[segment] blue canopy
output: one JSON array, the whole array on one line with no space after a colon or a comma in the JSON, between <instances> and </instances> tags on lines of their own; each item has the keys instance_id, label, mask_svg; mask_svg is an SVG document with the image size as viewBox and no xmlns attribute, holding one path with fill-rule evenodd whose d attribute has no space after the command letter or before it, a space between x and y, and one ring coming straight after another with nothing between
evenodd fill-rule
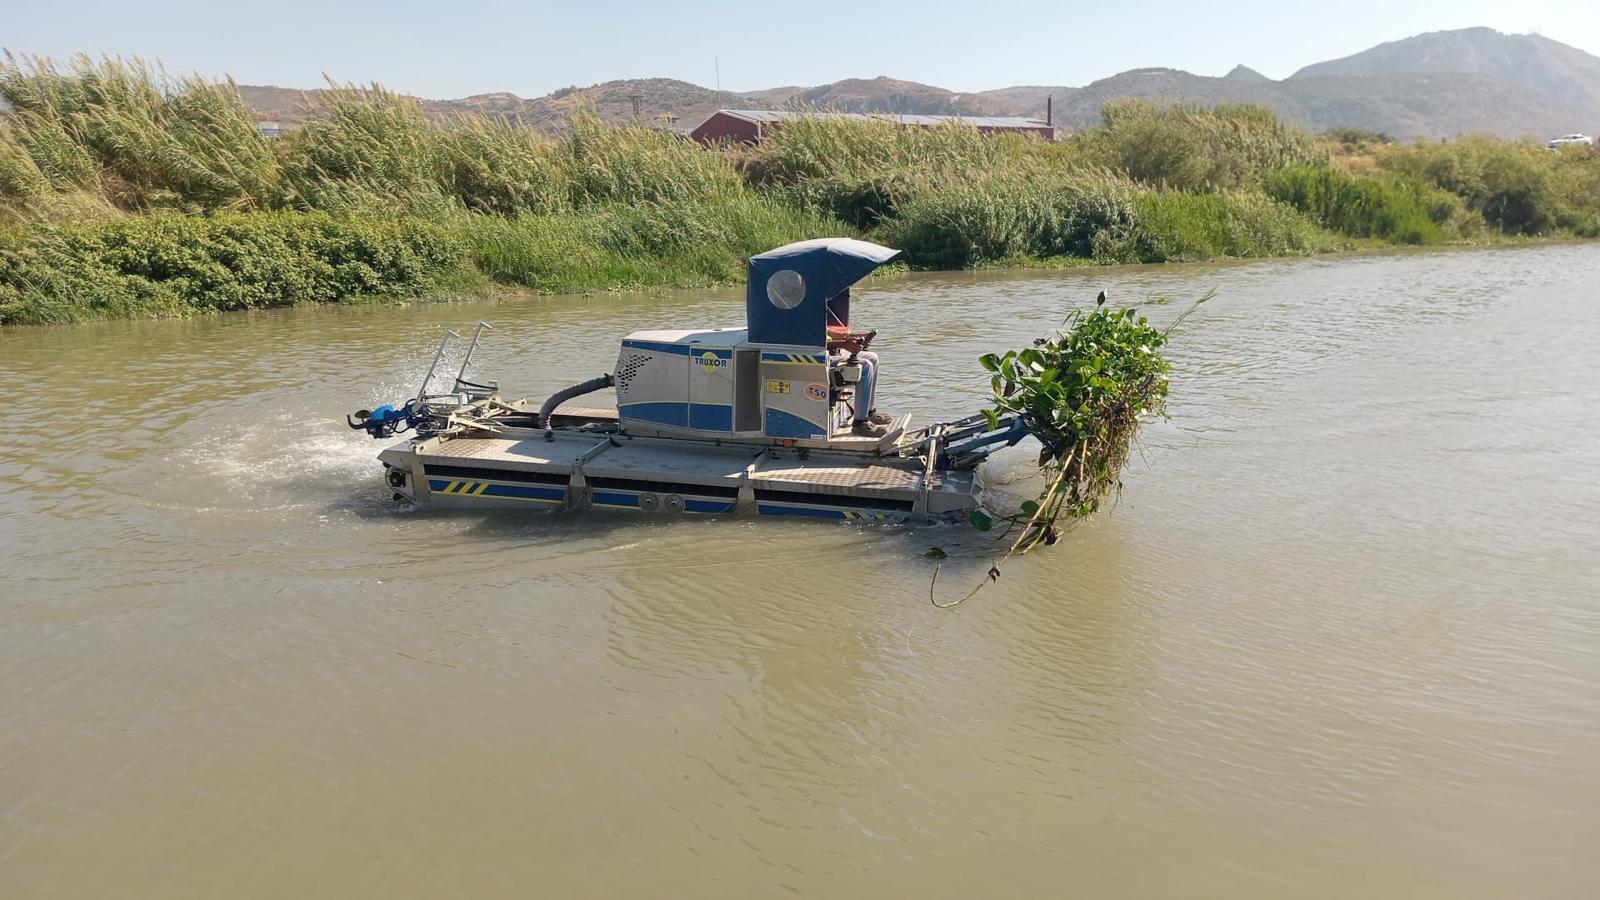
<instances>
[{"instance_id":1,"label":"blue canopy","mask_svg":"<svg viewBox=\"0 0 1600 900\"><path fill-rule=\"evenodd\" d=\"M828 302L883 264L900 255L901 251L850 238L828 238L796 242L749 258L747 286L747 315L748 339L753 342L822 348L826 345Z\"/></svg>"}]
</instances>

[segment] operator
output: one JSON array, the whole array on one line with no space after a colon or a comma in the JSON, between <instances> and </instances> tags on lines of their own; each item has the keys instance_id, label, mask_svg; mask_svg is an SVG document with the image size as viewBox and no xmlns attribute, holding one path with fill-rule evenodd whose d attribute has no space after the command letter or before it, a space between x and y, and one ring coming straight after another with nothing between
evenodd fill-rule
<instances>
[{"instance_id":1,"label":"operator","mask_svg":"<svg viewBox=\"0 0 1600 900\"><path fill-rule=\"evenodd\" d=\"M856 392L852 433L863 436L880 437L887 433L887 426L892 420L875 409L875 389L880 357L867 350L877 331L852 332L847 325L848 307L848 289L828 302L827 347L830 357L837 361L860 363L862 374Z\"/></svg>"}]
</instances>

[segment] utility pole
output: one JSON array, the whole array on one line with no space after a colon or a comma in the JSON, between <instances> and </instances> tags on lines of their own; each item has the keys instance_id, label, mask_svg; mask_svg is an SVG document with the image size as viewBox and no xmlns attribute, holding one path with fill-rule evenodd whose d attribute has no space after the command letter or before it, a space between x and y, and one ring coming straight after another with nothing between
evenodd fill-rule
<instances>
[{"instance_id":1,"label":"utility pole","mask_svg":"<svg viewBox=\"0 0 1600 900\"><path fill-rule=\"evenodd\" d=\"M715 81L716 89L719 93L721 92L720 81L720 61L718 56L714 54Z\"/></svg>"}]
</instances>

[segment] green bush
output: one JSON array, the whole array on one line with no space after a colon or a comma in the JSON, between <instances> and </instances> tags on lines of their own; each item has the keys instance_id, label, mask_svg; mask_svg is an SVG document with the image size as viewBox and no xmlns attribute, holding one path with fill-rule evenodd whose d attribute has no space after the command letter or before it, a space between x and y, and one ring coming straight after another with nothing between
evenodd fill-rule
<instances>
[{"instance_id":1,"label":"green bush","mask_svg":"<svg viewBox=\"0 0 1600 900\"><path fill-rule=\"evenodd\" d=\"M958 268L1001 261L1068 256L1089 257L1108 239L1122 239L1134 227L1133 186L1109 176L1090 176L1040 184L1013 178L987 179L956 188L920 193L905 201L896 218L884 224L877 236L906 251L908 261L914 266L928 268Z\"/></svg>"},{"instance_id":2,"label":"green bush","mask_svg":"<svg viewBox=\"0 0 1600 900\"><path fill-rule=\"evenodd\" d=\"M299 206L356 215L412 215L439 218L464 210L508 216L551 213L571 208L571 187L558 144L530 129L476 116L440 123L427 119L415 101L377 88L343 88L323 92L322 116L281 141Z\"/></svg>"},{"instance_id":3,"label":"green bush","mask_svg":"<svg viewBox=\"0 0 1600 900\"><path fill-rule=\"evenodd\" d=\"M1569 230L1581 237L1600 237L1600 147L1569 146L1551 154L1555 189L1558 199L1556 212L1557 228Z\"/></svg>"},{"instance_id":4,"label":"green bush","mask_svg":"<svg viewBox=\"0 0 1600 900\"><path fill-rule=\"evenodd\" d=\"M1402 244L1434 243L1443 239L1444 233L1433 214L1451 215L1452 207L1447 201L1430 208L1420 196L1420 185L1409 190L1395 181L1356 177L1328 166L1299 166L1279 170L1266 177L1264 188L1267 195L1308 214L1324 227L1355 237L1378 238Z\"/></svg>"},{"instance_id":5,"label":"green bush","mask_svg":"<svg viewBox=\"0 0 1600 900\"><path fill-rule=\"evenodd\" d=\"M1328 155L1305 133L1280 121L1266 106L1224 104L1209 108L1181 105L1156 105L1139 101L1120 101L1107 104L1103 110L1103 127L1078 134L1073 139L1086 159L1122 172L1137 182L1163 189L1186 191L1231 190L1252 185L1268 173L1282 167L1323 163Z\"/></svg>"},{"instance_id":6,"label":"green bush","mask_svg":"<svg viewBox=\"0 0 1600 900\"><path fill-rule=\"evenodd\" d=\"M1582 147L1569 152L1552 152L1532 143L1504 141L1481 136L1440 143L1418 143L1383 154L1378 160L1385 169L1437 187L1460 197L1468 209L1482 217L1491 228L1512 235L1540 235L1563 229L1583 234L1587 225L1600 215L1600 156Z\"/></svg>"},{"instance_id":7,"label":"green bush","mask_svg":"<svg viewBox=\"0 0 1600 900\"><path fill-rule=\"evenodd\" d=\"M1088 184L1063 185L1046 192L1042 217L1031 238L1030 253L1041 258L1059 256L1098 257L1105 246L1123 240L1138 228L1138 214L1134 199L1136 192L1130 184L1107 178L1100 178Z\"/></svg>"},{"instance_id":8,"label":"green bush","mask_svg":"<svg viewBox=\"0 0 1600 900\"><path fill-rule=\"evenodd\" d=\"M746 188L731 160L720 154L708 153L697 144L665 132L640 126L616 127L606 125L590 113L581 113L572 120L570 134L562 146L563 162L570 180L573 204L580 206L608 202L658 202L696 198L713 199L726 198Z\"/></svg>"},{"instance_id":9,"label":"green bush","mask_svg":"<svg viewBox=\"0 0 1600 900\"><path fill-rule=\"evenodd\" d=\"M444 186L446 164L440 137L415 100L376 87L334 87L322 93L318 116L308 120L304 127L281 139L288 177L299 206L327 211L393 215L422 214L438 215L449 206Z\"/></svg>"},{"instance_id":10,"label":"green bush","mask_svg":"<svg viewBox=\"0 0 1600 900\"><path fill-rule=\"evenodd\" d=\"M1387 133L1358 127L1334 127L1322 133L1323 138L1342 145L1348 149L1360 149L1372 145L1386 145L1395 143L1395 139Z\"/></svg>"},{"instance_id":11,"label":"green bush","mask_svg":"<svg viewBox=\"0 0 1600 900\"><path fill-rule=\"evenodd\" d=\"M356 221L319 214L262 213L205 217L154 215L80 225L45 226L9 235L0 254L0 324L106 317L166 316L201 311L274 307L313 302L337 302L365 296L412 296L429 290L438 280L461 272L463 245L449 227L415 220Z\"/></svg>"},{"instance_id":12,"label":"green bush","mask_svg":"<svg viewBox=\"0 0 1600 900\"><path fill-rule=\"evenodd\" d=\"M1164 262L1201 260L1224 257L1282 256L1337 249L1337 242L1294 209L1257 193L1195 194L1166 191L1145 191L1136 196L1137 223L1124 240L1107 243L1099 249L1103 262Z\"/></svg>"},{"instance_id":13,"label":"green bush","mask_svg":"<svg viewBox=\"0 0 1600 900\"><path fill-rule=\"evenodd\" d=\"M473 212L508 216L555 213L570 209L571 182L563 165L559 145L530 129L494 119L471 118L463 120L442 135L442 165L447 193Z\"/></svg>"},{"instance_id":14,"label":"green bush","mask_svg":"<svg viewBox=\"0 0 1600 900\"><path fill-rule=\"evenodd\" d=\"M788 204L835 217L859 230L869 230L898 215L900 204L922 188L899 173L885 172L875 177L865 176L832 175L806 180L796 184L769 187L763 192Z\"/></svg>"},{"instance_id":15,"label":"green bush","mask_svg":"<svg viewBox=\"0 0 1600 900\"><path fill-rule=\"evenodd\" d=\"M953 173L999 169L1027 152L1029 144L1043 144L1013 135L990 137L981 134L973 127L954 122L930 128L904 127L885 120L824 118L816 116L798 116L771 129L762 144L750 150L764 179L776 184L797 184L836 177L848 181L888 174L936 181Z\"/></svg>"},{"instance_id":16,"label":"green bush","mask_svg":"<svg viewBox=\"0 0 1600 900\"><path fill-rule=\"evenodd\" d=\"M1007 192L992 185L978 185L967 191L931 194L908 203L900 217L882 229L880 236L905 250L912 266L928 268L964 268L987 263L1076 256L1104 263L1185 261L1227 257L1288 255L1334 249L1338 243L1295 210L1256 193L1196 194L1142 190L1124 183L1102 182L1091 186Z\"/></svg>"},{"instance_id":17,"label":"green bush","mask_svg":"<svg viewBox=\"0 0 1600 900\"><path fill-rule=\"evenodd\" d=\"M747 172L753 183L788 201L837 218L865 231L899 215L899 207L913 197L942 191L965 189L976 178L1019 174L1023 167L1037 163L1038 149L1047 146L1044 141L1012 135L984 136L973 127L954 122L931 128L907 128L887 121L866 119L833 119L801 115L773 128L763 143L752 150Z\"/></svg>"},{"instance_id":18,"label":"green bush","mask_svg":"<svg viewBox=\"0 0 1600 900\"><path fill-rule=\"evenodd\" d=\"M479 270L492 281L543 291L626 288L647 285L705 285L733 282L741 277L744 261L751 255L793 241L848 231L839 223L747 193L718 204L693 202L596 205L569 214L507 218L468 216L461 223L471 257Z\"/></svg>"},{"instance_id":19,"label":"green bush","mask_svg":"<svg viewBox=\"0 0 1600 900\"><path fill-rule=\"evenodd\" d=\"M903 250L910 265L921 268L965 268L983 263L1022 258L1027 252L1030 234L1038 224L1038 211L1018 201L1019 197L980 188L929 193L905 204L896 218L883 228L882 239Z\"/></svg>"}]
</instances>

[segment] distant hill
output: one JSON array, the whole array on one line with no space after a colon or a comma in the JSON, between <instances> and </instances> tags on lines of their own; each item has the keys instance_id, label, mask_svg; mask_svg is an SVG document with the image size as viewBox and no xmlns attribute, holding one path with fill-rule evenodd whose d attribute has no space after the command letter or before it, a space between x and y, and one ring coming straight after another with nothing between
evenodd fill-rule
<instances>
[{"instance_id":1,"label":"distant hill","mask_svg":"<svg viewBox=\"0 0 1600 900\"><path fill-rule=\"evenodd\" d=\"M502 117L547 130L559 130L576 110L587 106L606 121L621 122L634 120L634 96L639 97L638 118L643 122L660 123L664 114L676 117L676 126L686 131L718 109L750 105L747 99L737 94L712 90L686 82L669 79L639 79L614 81L587 87L569 87L531 100L506 92L495 92L448 100L418 99L425 115L439 119L462 113L478 113ZM294 125L314 114L324 92L321 88L306 91L266 86L239 85L243 101L258 114Z\"/></svg>"},{"instance_id":2,"label":"distant hill","mask_svg":"<svg viewBox=\"0 0 1600 900\"><path fill-rule=\"evenodd\" d=\"M238 85L239 92L246 105L260 117L276 119L288 124L296 124L303 120L306 114L305 105L309 96L320 92L276 87L272 86Z\"/></svg>"},{"instance_id":3,"label":"distant hill","mask_svg":"<svg viewBox=\"0 0 1600 900\"><path fill-rule=\"evenodd\" d=\"M1247 83L1257 83L1270 82L1271 80L1261 73L1244 65L1240 64L1235 66L1224 78L1231 81Z\"/></svg>"},{"instance_id":4,"label":"distant hill","mask_svg":"<svg viewBox=\"0 0 1600 900\"><path fill-rule=\"evenodd\" d=\"M1063 86L1015 86L981 92L978 96L986 98L997 107L1000 115L1034 115L1042 118L1046 111L1046 100L1053 97L1055 109L1060 107L1083 88Z\"/></svg>"},{"instance_id":5,"label":"distant hill","mask_svg":"<svg viewBox=\"0 0 1600 900\"><path fill-rule=\"evenodd\" d=\"M1600 110L1600 58L1539 35L1506 35L1487 28L1471 28L1452 31L1433 32L1382 44L1351 56L1306 66L1290 77L1296 79L1465 73L1498 79L1555 102L1593 111Z\"/></svg>"},{"instance_id":6,"label":"distant hill","mask_svg":"<svg viewBox=\"0 0 1600 900\"><path fill-rule=\"evenodd\" d=\"M1490 76L1471 74L1402 74L1336 78L1295 78L1280 82L1305 112L1302 121L1317 131L1339 126L1355 126L1383 132L1402 138L1446 138L1468 133L1485 133L1508 137L1530 136L1541 139L1576 130L1600 130L1600 107L1583 108L1563 103Z\"/></svg>"},{"instance_id":7,"label":"distant hill","mask_svg":"<svg viewBox=\"0 0 1600 900\"><path fill-rule=\"evenodd\" d=\"M1266 104L1286 119L1317 131L1342 125L1362 127L1404 138L1441 138L1469 132L1542 137L1573 131L1600 132L1600 58L1539 35L1506 35L1483 27L1424 34L1380 45L1345 58L1309 65L1279 82L1241 64L1222 77L1208 77L1168 68L1133 69L1080 87L1018 86L967 94L894 78L849 79L818 86L790 86L734 93L670 79L633 79L565 89L530 100L507 93L490 93L455 100L420 100L429 116L446 116L466 110L514 118L539 128L558 130L574 110L587 105L609 122L633 121L638 97L638 120L659 123L664 114L677 117L672 127L686 132L719 108L814 108L856 112L975 115L1045 115L1046 98L1053 97L1056 126L1070 129L1098 122L1103 103L1124 97L1166 102ZM306 100L314 106L320 92L241 85L240 91L251 108L291 124L306 116Z\"/></svg>"},{"instance_id":8,"label":"distant hill","mask_svg":"<svg viewBox=\"0 0 1600 900\"><path fill-rule=\"evenodd\" d=\"M476 97L454 102L450 105L517 117L529 125L556 130L575 112L584 107L590 108L606 121L625 122L635 119L634 97L638 98L637 118L644 122L661 122L663 116L673 116L681 130L688 130L720 108L747 106L747 101L735 93L717 91L679 80L654 78L614 81L583 88L569 88L538 98L475 104Z\"/></svg>"},{"instance_id":9,"label":"distant hill","mask_svg":"<svg viewBox=\"0 0 1600 900\"><path fill-rule=\"evenodd\" d=\"M1130 70L1076 89L1059 87L1009 88L983 93L1016 114L1043 115L1045 96L1055 95L1055 124L1068 129L1098 122L1104 102L1126 97L1165 102L1266 104L1284 118L1317 131L1342 126L1363 127L1405 138L1441 138L1470 132L1541 137L1572 131L1600 131L1600 58L1538 35L1504 35L1485 27L1427 34L1388 43L1346 58L1307 66L1281 82L1241 65L1219 79L1173 69L1153 68Z\"/></svg>"},{"instance_id":10,"label":"distant hill","mask_svg":"<svg viewBox=\"0 0 1600 900\"><path fill-rule=\"evenodd\" d=\"M748 98L774 108L815 108L846 112L889 112L907 114L950 115L999 115L1006 111L980 94L961 94L929 85L880 76L872 79L848 79L812 88L784 88L747 94Z\"/></svg>"},{"instance_id":11,"label":"distant hill","mask_svg":"<svg viewBox=\"0 0 1600 900\"><path fill-rule=\"evenodd\" d=\"M1113 100L1135 98L1161 102L1183 102L1210 105L1221 103L1261 103L1271 106L1283 118L1310 125L1300 105L1275 82L1268 80L1205 77L1174 69L1162 68L1144 68L1129 71L1096 81L1076 91L1064 102L1056 102L1054 116L1058 127L1072 128L1100 122L1102 105Z\"/></svg>"},{"instance_id":12,"label":"distant hill","mask_svg":"<svg viewBox=\"0 0 1600 900\"><path fill-rule=\"evenodd\" d=\"M1407 139L1445 137L1477 132L1513 137L1531 135L1543 137L1575 129L1600 127L1600 103L1585 110L1488 75L1402 73L1355 76L1299 77L1276 81L1257 76L1211 78L1171 69L1141 69L1091 83L1054 108L1057 127L1078 127L1100 121L1100 108L1111 99L1135 98L1158 102L1221 103L1259 103L1271 107L1280 117L1315 131L1344 126L1361 127Z\"/></svg>"},{"instance_id":13,"label":"distant hill","mask_svg":"<svg viewBox=\"0 0 1600 900\"><path fill-rule=\"evenodd\" d=\"M795 86L791 85L753 91L739 92L740 97L747 101L748 108L788 108L793 98L812 88L805 86Z\"/></svg>"},{"instance_id":14,"label":"distant hill","mask_svg":"<svg viewBox=\"0 0 1600 900\"><path fill-rule=\"evenodd\" d=\"M321 89L303 90L270 86L238 85L239 92L246 105L261 117L275 119L286 125L298 125L311 115L325 91ZM437 117L448 115L459 104L467 101L443 101L419 99L419 103L426 114Z\"/></svg>"}]
</instances>

